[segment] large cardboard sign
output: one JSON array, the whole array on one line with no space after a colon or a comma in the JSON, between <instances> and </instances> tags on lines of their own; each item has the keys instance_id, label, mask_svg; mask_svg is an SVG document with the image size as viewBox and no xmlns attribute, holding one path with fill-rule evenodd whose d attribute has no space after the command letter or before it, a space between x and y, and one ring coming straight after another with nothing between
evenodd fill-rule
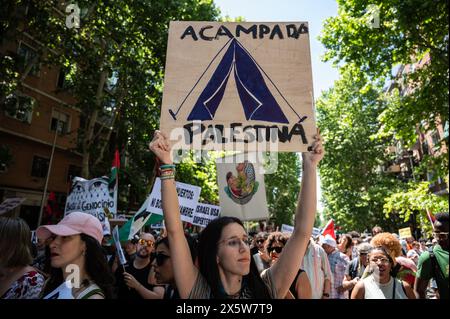
<instances>
[{"instance_id":1,"label":"large cardboard sign","mask_svg":"<svg viewBox=\"0 0 450 319\"><path fill-rule=\"evenodd\" d=\"M103 231L104 235L109 235L111 234L109 222L105 210L116 214L116 203L114 199L114 195L109 193L108 184L109 180L107 177L103 177L87 180L80 177L75 177L73 180L72 187L67 197L65 209L65 215L75 211L87 213L97 217L103 226Z\"/></svg>"},{"instance_id":2,"label":"large cardboard sign","mask_svg":"<svg viewBox=\"0 0 450 319\"><path fill-rule=\"evenodd\" d=\"M178 196L181 218L181 220L187 222L192 223L193 218L201 191L200 187L192 185L179 182L176 182L176 187ZM148 212L159 215L163 215L162 207L161 194L161 181L158 176L155 181L152 191L149 197L147 209Z\"/></svg>"},{"instance_id":3,"label":"large cardboard sign","mask_svg":"<svg viewBox=\"0 0 450 319\"><path fill-rule=\"evenodd\" d=\"M217 159L217 176L219 188L219 197L221 209L221 216L232 216L237 217L244 221L266 219L269 217L265 190L264 175L260 174L259 164L256 162L253 163L249 161L252 157L245 154L239 154Z\"/></svg>"},{"instance_id":4,"label":"large cardboard sign","mask_svg":"<svg viewBox=\"0 0 450 319\"><path fill-rule=\"evenodd\" d=\"M315 124L308 22L272 23L178 22L170 22L160 129L170 137L174 149L202 149L260 151L262 146L273 151L306 151L308 146L312 144L315 131Z\"/></svg>"}]
</instances>

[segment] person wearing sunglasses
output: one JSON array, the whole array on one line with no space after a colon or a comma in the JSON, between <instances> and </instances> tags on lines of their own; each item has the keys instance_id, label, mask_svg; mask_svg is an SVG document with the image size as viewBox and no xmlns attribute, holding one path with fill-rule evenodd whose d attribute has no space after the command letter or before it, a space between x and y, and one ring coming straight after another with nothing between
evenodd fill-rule
<instances>
[{"instance_id":1,"label":"person wearing sunglasses","mask_svg":"<svg viewBox=\"0 0 450 319\"><path fill-rule=\"evenodd\" d=\"M392 276L392 270L394 266L394 261L386 249L382 245L371 249L368 255L369 264L368 265L368 276L357 283L353 289L351 296L351 299L416 299L412 288L406 281L402 281Z\"/></svg>"},{"instance_id":2,"label":"person wearing sunglasses","mask_svg":"<svg viewBox=\"0 0 450 319\"><path fill-rule=\"evenodd\" d=\"M155 277L158 284L164 284L166 285L163 299L180 299L180 297L177 289L171 260L171 255L169 241L167 237L163 237L163 238L157 241L155 245L155 251L152 257L152 264L154 268ZM197 244L195 239L191 237L191 235L185 233L186 240L187 240L193 263L195 263L197 255Z\"/></svg>"},{"instance_id":3,"label":"person wearing sunglasses","mask_svg":"<svg viewBox=\"0 0 450 319\"><path fill-rule=\"evenodd\" d=\"M343 286L344 290L349 290L349 294L351 297L352 289L362 277L366 268L368 264L368 253L372 247L369 243L362 243L357 246L358 257L352 259L350 263L347 265L343 282Z\"/></svg>"},{"instance_id":4,"label":"person wearing sunglasses","mask_svg":"<svg viewBox=\"0 0 450 319\"><path fill-rule=\"evenodd\" d=\"M437 285L437 296L441 299L449 299L449 253L448 249L449 245L449 212L445 213L439 213L435 215L435 221L433 225L433 236L437 243L434 247L431 247L420 255L418 263L418 268L415 281L414 288L415 293L418 298L425 298L426 290L430 280L433 278Z\"/></svg>"},{"instance_id":5,"label":"person wearing sunglasses","mask_svg":"<svg viewBox=\"0 0 450 319\"><path fill-rule=\"evenodd\" d=\"M277 261L277 260L281 253L289 238L289 235L284 233L278 232L272 232L268 237L265 248L269 257L270 257L270 262L271 264Z\"/></svg>"},{"instance_id":6,"label":"person wearing sunglasses","mask_svg":"<svg viewBox=\"0 0 450 319\"><path fill-rule=\"evenodd\" d=\"M253 241L253 245L251 249L251 254L253 258L260 273L264 270L270 267L270 258L267 253L265 246L268 237L268 233L263 231L256 234Z\"/></svg>"},{"instance_id":7,"label":"person wearing sunglasses","mask_svg":"<svg viewBox=\"0 0 450 319\"><path fill-rule=\"evenodd\" d=\"M135 258L131 261L129 265L125 265L125 273L122 267L119 267L116 272L116 277L119 284L119 291L118 295L119 299L162 299L164 294L164 287L152 285L151 258L151 254L154 248L154 237L148 233L142 233L136 243L136 253Z\"/></svg>"},{"instance_id":8,"label":"person wearing sunglasses","mask_svg":"<svg viewBox=\"0 0 450 319\"><path fill-rule=\"evenodd\" d=\"M316 176L317 166L325 154L319 134L315 135L311 141L311 145L308 151L302 154L303 160L302 186L295 215L294 229L290 239L276 263L260 275L250 252L250 248L248 244L248 236L242 221L236 217L222 216L210 222L200 234L199 245L198 269L192 261L186 241L180 217L180 211L175 181L175 166L172 160L171 148L168 137L157 130L153 139L149 146L150 150L155 154L160 162L162 207L164 212L164 219L171 250L171 259L177 288L181 298L200 299L262 299L283 298L287 293L299 269L310 236L312 232L315 217L317 201L316 188Z\"/></svg>"}]
</instances>

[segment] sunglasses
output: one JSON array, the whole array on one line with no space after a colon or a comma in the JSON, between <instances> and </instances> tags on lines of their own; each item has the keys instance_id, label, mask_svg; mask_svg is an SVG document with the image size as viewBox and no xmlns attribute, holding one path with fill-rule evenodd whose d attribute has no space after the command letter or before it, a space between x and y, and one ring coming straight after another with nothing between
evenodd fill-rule
<instances>
[{"instance_id":1,"label":"sunglasses","mask_svg":"<svg viewBox=\"0 0 450 319\"><path fill-rule=\"evenodd\" d=\"M270 253L270 252L274 251L279 254L280 253L282 252L283 248L284 247L270 247L272 248L268 248L268 252Z\"/></svg>"},{"instance_id":2,"label":"sunglasses","mask_svg":"<svg viewBox=\"0 0 450 319\"><path fill-rule=\"evenodd\" d=\"M146 246L153 247L154 243L152 240L139 239L138 241L138 245L139 244L143 246Z\"/></svg>"},{"instance_id":3,"label":"sunglasses","mask_svg":"<svg viewBox=\"0 0 450 319\"><path fill-rule=\"evenodd\" d=\"M156 261L156 263L159 267L160 266L163 264L166 259L170 258L171 257L162 253L152 253L151 255L151 259Z\"/></svg>"},{"instance_id":4,"label":"sunglasses","mask_svg":"<svg viewBox=\"0 0 450 319\"><path fill-rule=\"evenodd\" d=\"M266 241L263 239L259 239L255 241L257 242L255 243L262 244Z\"/></svg>"},{"instance_id":5,"label":"sunglasses","mask_svg":"<svg viewBox=\"0 0 450 319\"><path fill-rule=\"evenodd\" d=\"M434 238L437 239L447 239L449 234L449 232L434 232L432 233Z\"/></svg>"}]
</instances>

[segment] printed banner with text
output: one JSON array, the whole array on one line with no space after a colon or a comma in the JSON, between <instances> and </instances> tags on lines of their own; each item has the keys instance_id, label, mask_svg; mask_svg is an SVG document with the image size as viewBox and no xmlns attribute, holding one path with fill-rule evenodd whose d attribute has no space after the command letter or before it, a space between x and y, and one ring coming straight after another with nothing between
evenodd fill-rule
<instances>
[{"instance_id":1,"label":"printed banner with text","mask_svg":"<svg viewBox=\"0 0 450 319\"><path fill-rule=\"evenodd\" d=\"M181 217L182 221L192 223L193 218L201 191L200 187L192 185L179 182L176 182L176 187L178 195ZM152 214L163 215L161 199L161 182L160 178L156 178L150 197L148 201L147 211L151 212Z\"/></svg>"},{"instance_id":2,"label":"printed banner with text","mask_svg":"<svg viewBox=\"0 0 450 319\"><path fill-rule=\"evenodd\" d=\"M108 177L103 177L87 180L80 177L75 177L73 180L72 187L67 197L65 209L65 215L69 214L72 212L76 211L90 214L98 218L101 223L102 223L104 235L109 235L111 234L109 221L106 212L108 211L116 215L116 204L114 200L114 194L110 195L108 187L109 179Z\"/></svg>"}]
</instances>

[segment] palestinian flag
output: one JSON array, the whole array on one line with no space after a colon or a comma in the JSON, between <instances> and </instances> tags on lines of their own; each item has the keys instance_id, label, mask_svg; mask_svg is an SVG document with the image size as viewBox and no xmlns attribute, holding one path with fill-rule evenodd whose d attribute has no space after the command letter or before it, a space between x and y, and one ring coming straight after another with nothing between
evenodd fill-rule
<instances>
[{"instance_id":1,"label":"palestinian flag","mask_svg":"<svg viewBox=\"0 0 450 319\"><path fill-rule=\"evenodd\" d=\"M117 203L118 183L118 171L120 167L120 157L119 152L120 151L116 150L114 156L114 158L112 162L111 172L108 184L108 188L110 196L114 198L115 206L116 207L117 207ZM114 216L118 213L116 212L112 212Z\"/></svg>"}]
</instances>

